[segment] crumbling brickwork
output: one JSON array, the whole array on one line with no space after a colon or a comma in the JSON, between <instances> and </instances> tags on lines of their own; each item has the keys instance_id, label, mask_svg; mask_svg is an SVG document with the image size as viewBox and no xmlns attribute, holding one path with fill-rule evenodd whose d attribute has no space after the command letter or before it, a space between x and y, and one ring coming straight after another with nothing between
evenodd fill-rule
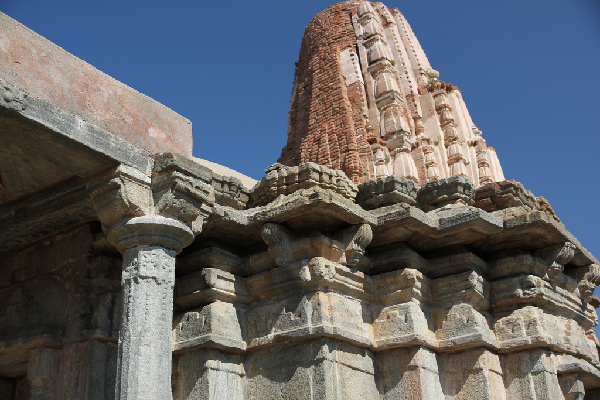
<instances>
[{"instance_id":1,"label":"crumbling brickwork","mask_svg":"<svg viewBox=\"0 0 600 400\"><path fill-rule=\"evenodd\" d=\"M317 15L307 26L297 63L289 111L288 141L278 162L289 166L312 162L342 170L356 183L381 176L395 175L409 178L420 184L436 179L454 176L468 177L477 185L504 180L503 174L494 149L487 144L471 120L459 90L454 86L438 80L439 73L432 68L408 23L397 9L390 10L381 3L347 1L332 6Z\"/></svg>"},{"instance_id":2,"label":"crumbling brickwork","mask_svg":"<svg viewBox=\"0 0 600 400\"><path fill-rule=\"evenodd\" d=\"M350 17L351 13L356 11L357 6L347 3L339 3L318 14L307 26L300 52L289 114L289 126L290 132L287 146L283 149L280 162L287 165L297 165L310 161L336 169L341 169L355 181L359 181L362 173L360 150L368 147L365 137L357 138L356 130L364 129L365 121L357 104L364 102L364 94L357 82L348 87L341 69L340 52L356 46L356 39Z\"/></svg>"}]
</instances>

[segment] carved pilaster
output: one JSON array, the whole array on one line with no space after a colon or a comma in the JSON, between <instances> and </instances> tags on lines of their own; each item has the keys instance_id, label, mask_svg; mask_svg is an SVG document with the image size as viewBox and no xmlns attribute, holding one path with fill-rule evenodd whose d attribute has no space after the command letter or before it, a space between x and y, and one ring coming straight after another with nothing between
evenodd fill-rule
<instances>
[{"instance_id":1,"label":"carved pilaster","mask_svg":"<svg viewBox=\"0 0 600 400\"><path fill-rule=\"evenodd\" d=\"M481 136L482 132L473 125L472 129L476 139L474 142L478 169L479 185L493 182L492 173L490 167L490 162L488 152L488 147L484 140Z\"/></svg>"},{"instance_id":2,"label":"carved pilaster","mask_svg":"<svg viewBox=\"0 0 600 400\"><path fill-rule=\"evenodd\" d=\"M427 181L431 181L440 179L441 177L438 166L439 164L436 156L434 150L431 140L422 134L421 134L419 138L420 142L424 155L424 163L427 169ZM417 122L421 122L420 120Z\"/></svg>"}]
</instances>

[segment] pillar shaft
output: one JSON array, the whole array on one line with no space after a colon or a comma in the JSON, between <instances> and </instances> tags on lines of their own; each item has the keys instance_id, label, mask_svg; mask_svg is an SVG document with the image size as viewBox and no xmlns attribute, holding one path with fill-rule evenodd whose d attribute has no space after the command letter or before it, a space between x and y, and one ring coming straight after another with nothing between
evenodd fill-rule
<instances>
[{"instance_id":1,"label":"pillar shaft","mask_svg":"<svg viewBox=\"0 0 600 400\"><path fill-rule=\"evenodd\" d=\"M116 395L116 399L169 399L171 395L172 324L173 306L173 291L175 279L175 251L159 246L142 245L127 249L123 254L122 297L123 301L122 324L120 329Z\"/></svg>"},{"instance_id":2,"label":"pillar shaft","mask_svg":"<svg viewBox=\"0 0 600 400\"><path fill-rule=\"evenodd\" d=\"M156 217L135 217L113 226L108 234L108 239L123 253L122 288L122 319L119 340L117 374L115 399L144 400L150 399L169 400L171 396L173 293L175 278L175 257L182 249L193 241L193 232L181 222L170 218Z\"/></svg>"}]
</instances>

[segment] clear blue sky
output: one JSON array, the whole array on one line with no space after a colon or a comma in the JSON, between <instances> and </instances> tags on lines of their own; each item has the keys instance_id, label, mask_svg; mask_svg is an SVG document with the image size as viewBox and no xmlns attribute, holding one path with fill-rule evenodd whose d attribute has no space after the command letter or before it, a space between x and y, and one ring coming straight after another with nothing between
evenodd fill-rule
<instances>
[{"instance_id":1,"label":"clear blue sky","mask_svg":"<svg viewBox=\"0 0 600 400\"><path fill-rule=\"evenodd\" d=\"M194 134L194 155L225 165L257 179L264 175L263 169L276 161L286 141L287 108L292 86L294 66L305 27L314 15L333 3L326 1L128 1L0 0L0 10L92 65L141 92L159 101L192 121ZM398 7L408 20L440 78L460 88L474 121L482 131L488 143L496 148L507 178L519 181L536 195L546 197L566 226L596 257L600 256L597 231L600 227L599 153L600 131L600 0L504 0L500 1L458 0L399 1L389 0L384 3L391 8Z\"/></svg>"}]
</instances>

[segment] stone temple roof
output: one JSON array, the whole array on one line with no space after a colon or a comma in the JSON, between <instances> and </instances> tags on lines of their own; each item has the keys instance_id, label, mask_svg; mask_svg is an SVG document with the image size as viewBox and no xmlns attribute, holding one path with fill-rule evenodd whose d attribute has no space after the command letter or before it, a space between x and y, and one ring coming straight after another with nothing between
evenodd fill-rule
<instances>
[{"instance_id":1,"label":"stone temple roof","mask_svg":"<svg viewBox=\"0 0 600 400\"><path fill-rule=\"evenodd\" d=\"M568 231L544 198L535 196L518 182L503 180L493 152L471 125L458 89L437 79L398 11L374 2L335 4L310 23L303 43L291 106L289 140L280 163L271 164L258 182L220 165L191 157L189 120L105 75L0 13L0 123L0 399L231 399L521 399L592 399L600 395L600 343L594 332L600 300L592 294L600 283L600 262ZM113 114L120 109L135 120L116 121ZM72 77L52 65L71 67Z\"/></svg>"}]
</instances>

